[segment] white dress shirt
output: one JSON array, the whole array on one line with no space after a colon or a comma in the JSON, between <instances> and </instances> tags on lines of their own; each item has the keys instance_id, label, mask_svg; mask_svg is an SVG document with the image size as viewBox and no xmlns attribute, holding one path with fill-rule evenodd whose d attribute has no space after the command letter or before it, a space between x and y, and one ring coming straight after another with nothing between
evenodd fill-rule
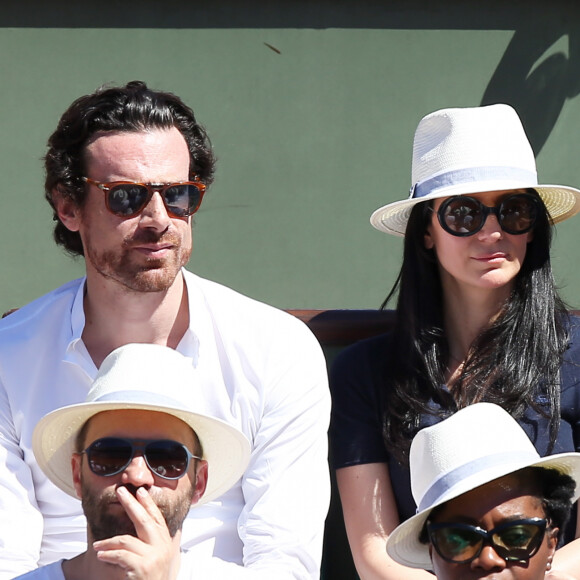
<instances>
[{"instance_id":1,"label":"white dress shirt","mask_svg":"<svg viewBox=\"0 0 580 580\"><path fill-rule=\"evenodd\" d=\"M330 405L324 356L316 339L303 323L285 313L183 270L189 301L190 326L176 349L189 358L199 374L209 412L240 429L253 445L249 466L241 480L221 498L191 510L184 525L182 546L207 573L217 578L255 578L298 579L319 577L324 522L329 502L330 489L327 459L327 433ZM74 556L86 549L86 524L79 501L59 490L46 478L38 466L31 449L32 432L38 420L53 409L84 401L97 370L81 339L84 324L83 297L85 278L70 282L0 320L0 580L6 580L47 563Z\"/></svg>"},{"instance_id":2,"label":"white dress shirt","mask_svg":"<svg viewBox=\"0 0 580 580\"><path fill-rule=\"evenodd\" d=\"M66 580L62 567L63 560L60 560L36 569L17 577L15 580ZM184 558L182 554L182 559L178 575L176 580L188 580L195 578L200 580L207 577L201 574L201 572L205 573L198 565L195 558ZM230 576L222 576L225 579ZM228 565L235 566L233 563Z\"/></svg>"}]
</instances>

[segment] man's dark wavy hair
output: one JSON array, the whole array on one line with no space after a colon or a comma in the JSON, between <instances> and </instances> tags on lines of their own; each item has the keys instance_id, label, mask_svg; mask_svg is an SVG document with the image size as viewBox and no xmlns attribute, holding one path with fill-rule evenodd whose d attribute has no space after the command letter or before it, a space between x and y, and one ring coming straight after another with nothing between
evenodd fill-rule
<instances>
[{"instance_id":1,"label":"man's dark wavy hair","mask_svg":"<svg viewBox=\"0 0 580 580\"><path fill-rule=\"evenodd\" d=\"M67 252L73 255L85 255L78 232L71 232L59 221L53 199L53 191L58 190L61 195L69 196L80 208L84 204L87 192L86 185L80 178L86 174L85 158L84 154L87 143L96 133L114 131L135 132L153 129L164 129L177 128L185 139L190 153L189 177L199 176L200 181L209 186L214 179L215 159L209 139L203 127L197 123L193 111L176 95L149 89L143 81L133 81L122 87L102 87L93 93L81 97L72 103L62 116L56 129L48 141L48 151L45 157L45 196L53 210L53 218L56 222L53 235L56 243L63 246Z\"/></svg>"}]
</instances>

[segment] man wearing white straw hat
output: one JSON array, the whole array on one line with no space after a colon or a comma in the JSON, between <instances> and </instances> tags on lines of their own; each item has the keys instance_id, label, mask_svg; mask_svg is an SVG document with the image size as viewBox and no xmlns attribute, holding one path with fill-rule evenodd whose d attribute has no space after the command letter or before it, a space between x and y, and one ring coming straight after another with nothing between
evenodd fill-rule
<instances>
[{"instance_id":1,"label":"man wearing white straw hat","mask_svg":"<svg viewBox=\"0 0 580 580\"><path fill-rule=\"evenodd\" d=\"M83 550L87 544L80 503L47 482L31 450L32 431L38 420L53 409L83 401L102 362L114 349L133 342L165 345L183 354L203 380L187 390L201 389L210 413L242 431L253 445L246 475L218 502L207 502L189 514L183 526L182 545L186 551L213 558L216 576L225 565L229 578L318 579L320 572L324 527L330 496L327 440L330 406L326 363L320 344L306 325L295 317L186 270L193 246L192 223L212 182L216 160L206 133L189 107L175 94L150 89L143 81L132 81L123 86L106 86L77 99L65 111L49 140L45 163L45 196L53 212L55 241L84 262L86 276L67 283L0 320L0 553L0 580L4 580Z\"/></svg>"},{"instance_id":2,"label":"man wearing white straw hat","mask_svg":"<svg viewBox=\"0 0 580 580\"><path fill-rule=\"evenodd\" d=\"M433 570L439 580L456 580L513 578L519 580L540 580L550 571L559 536L568 518L572 503L580 496L580 452L562 453L541 458L526 434L512 417L499 406L489 403L477 403L461 410L442 422L419 431L412 442L410 452L411 486L417 506L417 514L398 526L388 538L387 551L394 560L406 566Z\"/></svg>"},{"instance_id":3,"label":"man wearing white straw hat","mask_svg":"<svg viewBox=\"0 0 580 580\"><path fill-rule=\"evenodd\" d=\"M39 464L50 480L65 493L81 499L87 522L88 549L74 558L51 564L23 576L32 579L45 579L157 578L166 580L197 577L204 568L204 561L182 558L180 550L182 524L191 506L213 501L229 489L242 475L249 459L250 445L243 433L206 413L198 390L197 402L186 391L201 380L185 357L170 348L146 344L130 344L114 350L103 362L85 402L61 408L49 413L38 423L33 435L33 448Z\"/></svg>"}]
</instances>

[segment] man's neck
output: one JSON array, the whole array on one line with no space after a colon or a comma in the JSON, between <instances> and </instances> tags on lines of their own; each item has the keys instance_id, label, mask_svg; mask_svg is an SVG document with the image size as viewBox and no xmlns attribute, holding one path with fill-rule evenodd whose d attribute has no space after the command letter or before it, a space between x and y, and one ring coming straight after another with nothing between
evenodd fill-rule
<instances>
[{"instance_id":1,"label":"man's neck","mask_svg":"<svg viewBox=\"0 0 580 580\"><path fill-rule=\"evenodd\" d=\"M62 568L65 580L89 580L93 579L107 578L112 580L126 578L126 571L120 568L101 562L97 559L96 554L90 547L87 551L69 560L63 561Z\"/></svg>"},{"instance_id":2,"label":"man's neck","mask_svg":"<svg viewBox=\"0 0 580 580\"><path fill-rule=\"evenodd\" d=\"M108 354L120 346L130 343L144 343L159 344L175 348L185 333L189 325L189 312L187 292L183 276L180 272L170 288L161 292L137 292L109 283L102 284L100 280L93 281L88 277L84 301L85 325L82 335L83 341L97 368Z\"/></svg>"}]
</instances>

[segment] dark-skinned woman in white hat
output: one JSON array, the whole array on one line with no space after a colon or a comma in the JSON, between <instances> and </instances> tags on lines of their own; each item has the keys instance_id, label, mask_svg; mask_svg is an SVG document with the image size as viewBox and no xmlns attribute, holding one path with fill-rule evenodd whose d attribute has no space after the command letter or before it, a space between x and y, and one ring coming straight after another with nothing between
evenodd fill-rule
<instances>
[{"instance_id":1,"label":"dark-skinned woman in white hat","mask_svg":"<svg viewBox=\"0 0 580 580\"><path fill-rule=\"evenodd\" d=\"M408 453L411 440L420 428L436 423L463 407L483 400L501 405L521 424L541 455L577 450L580 440L580 411L576 385L580 383L580 332L578 320L570 317L556 290L550 263L551 226L580 212L580 191L570 187L538 184L534 155L516 112L507 105L441 110L422 118L415 134L410 198L389 204L374 211L370 223L380 231L405 237L403 264L397 282L385 302L397 294L397 315L394 331L349 347L337 359L332 369L333 415L331 430L332 453L349 541L361 580L408 580L433 578L427 571L407 569L390 559L384 548L386 539L396 526L416 513L409 482ZM570 543L557 551L548 578L567 578L580 568L580 549ZM563 535L565 543L574 540L576 519Z\"/></svg>"},{"instance_id":2,"label":"dark-skinned woman in white hat","mask_svg":"<svg viewBox=\"0 0 580 580\"><path fill-rule=\"evenodd\" d=\"M419 431L411 443L409 458L412 492L418 507L416 514L399 525L389 536L387 551L394 560L408 567L433 570L438 580L495 580L507 578L514 580L543 580L551 572L553 559L560 535L569 517L571 506L580 495L580 452L561 453L541 458L527 435L509 413L494 404L482 402L469 405L442 421Z\"/></svg>"}]
</instances>

